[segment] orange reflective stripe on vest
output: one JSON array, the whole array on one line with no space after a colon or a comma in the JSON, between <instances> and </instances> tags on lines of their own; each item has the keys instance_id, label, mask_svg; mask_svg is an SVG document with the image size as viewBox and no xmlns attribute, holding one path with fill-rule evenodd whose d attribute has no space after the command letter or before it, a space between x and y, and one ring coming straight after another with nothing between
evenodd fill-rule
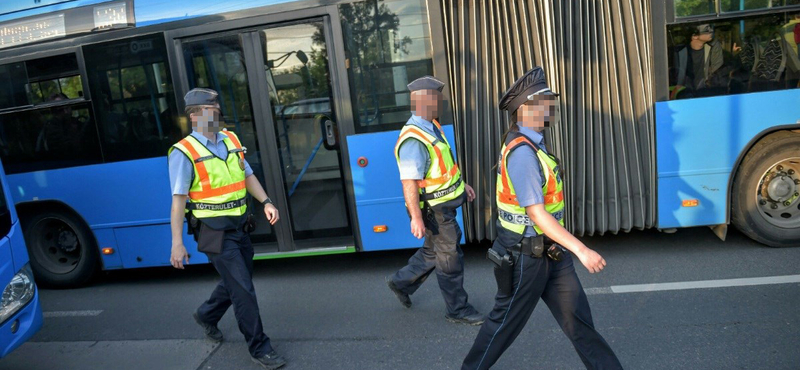
<instances>
[{"instance_id":1,"label":"orange reflective stripe on vest","mask_svg":"<svg viewBox=\"0 0 800 370\"><path fill-rule=\"evenodd\" d=\"M454 163L449 172L445 170L446 166L443 157L439 148L435 146L433 146L439 161L440 171L443 175L442 177L430 179L426 179L418 181L418 186L423 187L437 185L441 185L447 183L459 173L459 168L457 163ZM435 118L432 122L440 134L443 139L444 137L444 133L441 126ZM454 162L455 158L453 158Z\"/></svg>"},{"instance_id":2,"label":"orange reflective stripe on vest","mask_svg":"<svg viewBox=\"0 0 800 370\"><path fill-rule=\"evenodd\" d=\"M432 146L436 154L438 165L440 169L440 173L445 174L442 176L437 178L427 179L417 181L418 186L422 188L434 185L440 185L448 182L451 178L457 174L458 170L458 165L454 164L450 171L447 171L445 162L440 149L430 141L426 139L426 135L416 128L408 128L405 134L411 133L416 134L420 139L425 140L428 144ZM406 137L401 137L398 141L398 148L406 139ZM439 124L434 120L435 125L440 128Z\"/></svg>"},{"instance_id":3,"label":"orange reflective stripe on vest","mask_svg":"<svg viewBox=\"0 0 800 370\"><path fill-rule=\"evenodd\" d=\"M450 171L446 173L442 176L438 178L419 180L417 182L418 186L422 188L435 185L441 185L446 183L450 181L454 177L458 174L459 168L457 164L454 164ZM438 152L438 149L435 150Z\"/></svg>"},{"instance_id":4,"label":"orange reflective stripe on vest","mask_svg":"<svg viewBox=\"0 0 800 370\"><path fill-rule=\"evenodd\" d=\"M193 199L202 199L229 194L245 189L246 185L244 180L236 183L220 187L202 191L198 192L190 192L189 197Z\"/></svg>"},{"instance_id":5,"label":"orange reflective stripe on vest","mask_svg":"<svg viewBox=\"0 0 800 370\"><path fill-rule=\"evenodd\" d=\"M185 149L191 153L193 161L197 170L199 177L199 181L203 189L210 188L210 181L207 170L203 162L196 162L201 157L189 141L185 138L179 142ZM192 197L190 192L190 197L195 198Z\"/></svg>"},{"instance_id":6,"label":"orange reflective stripe on vest","mask_svg":"<svg viewBox=\"0 0 800 370\"><path fill-rule=\"evenodd\" d=\"M508 176L506 176L506 160L509 152L519 145L524 143L529 145L537 151L540 149L525 137L521 136L511 141L505 148L504 152L502 153L500 167L500 176L502 180L503 188L499 194L499 201L512 205L519 205L516 195L511 193L508 181ZM544 195L544 200L545 204L557 203L563 201L563 192L557 192L555 177L555 174L549 166L540 166L547 168L550 178L555 181L547 181L547 189Z\"/></svg>"},{"instance_id":7,"label":"orange reflective stripe on vest","mask_svg":"<svg viewBox=\"0 0 800 370\"><path fill-rule=\"evenodd\" d=\"M212 188L210 182L209 176L204 161L197 161L201 156L194 148L185 137L179 143L192 155L192 159L196 167L199 179L198 179L202 190L198 192L189 192L189 197L192 199L204 199L231 193L244 189L246 186L244 181L239 182L217 188ZM232 135L227 135L239 149L241 147ZM240 155L244 155L241 151Z\"/></svg>"},{"instance_id":8,"label":"orange reflective stripe on vest","mask_svg":"<svg viewBox=\"0 0 800 370\"><path fill-rule=\"evenodd\" d=\"M228 131L224 130L220 132L228 137L233 143L237 149L241 149L243 148L241 144L236 136L231 134ZM241 159L244 160L244 153L245 152L241 151L238 154Z\"/></svg>"},{"instance_id":9,"label":"orange reflective stripe on vest","mask_svg":"<svg viewBox=\"0 0 800 370\"><path fill-rule=\"evenodd\" d=\"M444 138L444 133L443 133L441 125L440 125L436 119L435 118L432 122L436 127L442 135Z\"/></svg>"}]
</instances>

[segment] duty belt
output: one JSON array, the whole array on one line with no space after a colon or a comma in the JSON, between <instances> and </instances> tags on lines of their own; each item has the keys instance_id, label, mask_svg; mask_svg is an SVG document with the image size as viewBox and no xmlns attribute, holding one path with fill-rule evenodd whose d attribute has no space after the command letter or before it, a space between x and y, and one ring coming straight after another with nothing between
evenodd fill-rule
<instances>
[{"instance_id":1,"label":"duty belt","mask_svg":"<svg viewBox=\"0 0 800 370\"><path fill-rule=\"evenodd\" d=\"M544 237L540 235L533 237L526 237L521 240L521 242L509 248L512 252L524 254L536 258L541 258L544 253Z\"/></svg>"},{"instance_id":2,"label":"duty belt","mask_svg":"<svg viewBox=\"0 0 800 370\"><path fill-rule=\"evenodd\" d=\"M228 202L224 203L215 204L207 203L197 203L191 202L187 204L186 208L189 210L207 210L216 211L227 210L237 208L246 205L247 201L246 197L238 200Z\"/></svg>"},{"instance_id":3,"label":"duty belt","mask_svg":"<svg viewBox=\"0 0 800 370\"><path fill-rule=\"evenodd\" d=\"M449 187L443 190L436 191L431 193L421 194L420 197L422 201L427 201L444 197L451 194L456 191L463 181L460 177L456 183Z\"/></svg>"}]
</instances>

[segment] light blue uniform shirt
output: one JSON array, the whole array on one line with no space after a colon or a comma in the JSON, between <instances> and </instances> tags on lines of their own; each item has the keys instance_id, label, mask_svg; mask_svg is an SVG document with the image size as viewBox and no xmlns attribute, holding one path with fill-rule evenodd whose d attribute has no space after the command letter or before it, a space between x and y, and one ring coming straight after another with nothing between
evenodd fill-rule
<instances>
[{"instance_id":1,"label":"light blue uniform shirt","mask_svg":"<svg viewBox=\"0 0 800 370\"><path fill-rule=\"evenodd\" d=\"M424 179L431 162L429 153L425 145L418 140L408 139L403 142L398 151L399 159L400 180L420 180ZM407 121L406 125L413 125L434 136L437 137L436 130L432 122L426 120L419 116L414 115Z\"/></svg>"},{"instance_id":2,"label":"light blue uniform shirt","mask_svg":"<svg viewBox=\"0 0 800 370\"><path fill-rule=\"evenodd\" d=\"M544 179L541 167L537 156L533 149L527 145L523 145L516 149L508 156L507 165L509 176L514 188L520 206L525 207L544 203L544 198L542 189ZM546 149L544 143L544 136L536 131L518 125L520 133L525 136L538 147L546 153ZM533 227L529 226L525 228L524 236L527 237L537 235Z\"/></svg>"},{"instance_id":3,"label":"light blue uniform shirt","mask_svg":"<svg viewBox=\"0 0 800 370\"><path fill-rule=\"evenodd\" d=\"M194 175L193 165L190 159L179 150L173 150L168 159L169 163L169 170L170 182L173 195L188 195ZM223 159L227 158L228 150L224 142L225 135L219 132L216 134L216 142L214 143L198 132L194 131L190 135L197 139L213 154L218 157ZM245 159L245 177L252 175L253 171Z\"/></svg>"}]
</instances>

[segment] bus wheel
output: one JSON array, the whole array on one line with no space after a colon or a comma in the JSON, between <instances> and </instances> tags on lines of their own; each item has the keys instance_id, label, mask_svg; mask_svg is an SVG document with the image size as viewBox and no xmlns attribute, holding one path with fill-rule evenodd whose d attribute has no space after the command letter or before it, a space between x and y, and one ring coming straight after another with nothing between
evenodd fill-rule
<instances>
[{"instance_id":1,"label":"bus wheel","mask_svg":"<svg viewBox=\"0 0 800 370\"><path fill-rule=\"evenodd\" d=\"M29 252L32 267L37 283L47 286L56 287L76 287L87 283L92 277L99 267L99 259L96 243L88 227L79 219L71 214L59 212L44 212L33 215L24 223L25 227L24 233Z\"/></svg>"},{"instance_id":2,"label":"bus wheel","mask_svg":"<svg viewBox=\"0 0 800 370\"><path fill-rule=\"evenodd\" d=\"M761 140L748 152L740 166L734 181L732 196L732 222L742 232L754 240L772 247L800 246L800 150L800 135L787 131L781 131L770 135Z\"/></svg>"}]
</instances>

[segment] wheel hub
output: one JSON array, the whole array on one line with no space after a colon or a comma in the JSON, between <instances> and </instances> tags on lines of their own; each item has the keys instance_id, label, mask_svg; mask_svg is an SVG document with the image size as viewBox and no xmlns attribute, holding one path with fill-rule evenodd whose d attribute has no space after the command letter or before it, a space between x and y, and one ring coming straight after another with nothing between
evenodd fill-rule
<instances>
[{"instance_id":1,"label":"wheel hub","mask_svg":"<svg viewBox=\"0 0 800 370\"><path fill-rule=\"evenodd\" d=\"M62 230L59 234L58 240L58 244L59 248L66 252L73 252L77 249L78 245L78 239L74 232L65 230Z\"/></svg>"},{"instance_id":2,"label":"wheel hub","mask_svg":"<svg viewBox=\"0 0 800 370\"><path fill-rule=\"evenodd\" d=\"M63 220L56 217L50 217L39 220L33 225L30 232L31 237L31 241L28 245L33 257L47 271L54 274L65 274L69 273L75 269L82 257L80 241L77 234L72 227Z\"/></svg>"},{"instance_id":3,"label":"wheel hub","mask_svg":"<svg viewBox=\"0 0 800 370\"><path fill-rule=\"evenodd\" d=\"M776 226L784 228L793 228L800 227L800 174L800 158L789 158L775 164L767 170L761 178L756 195L756 201L762 216L767 221Z\"/></svg>"}]
</instances>

